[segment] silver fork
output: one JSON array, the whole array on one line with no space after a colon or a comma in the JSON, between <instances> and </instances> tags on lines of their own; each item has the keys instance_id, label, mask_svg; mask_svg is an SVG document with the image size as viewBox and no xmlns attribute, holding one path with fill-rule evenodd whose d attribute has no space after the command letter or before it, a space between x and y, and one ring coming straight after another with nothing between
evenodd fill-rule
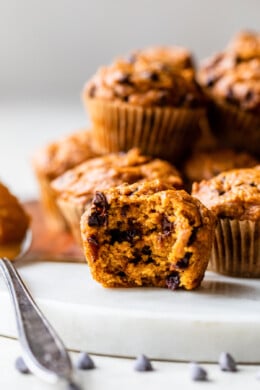
<instances>
[{"instance_id":1,"label":"silver fork","mask_svg":"<svg viewBox=\"0 0 260 390\"><path fill-rule=\"evenodd\" d=\"M73 370L70 358L61 340L35 303L33 299L14 266L7 258L0 258L0 267L11 295L15 310L16 319L19 339L21 343L23 357L30 371L42 379L54 384L60 379L65 381L66 383L73 384Z\"/></svg>"}]
</instances>

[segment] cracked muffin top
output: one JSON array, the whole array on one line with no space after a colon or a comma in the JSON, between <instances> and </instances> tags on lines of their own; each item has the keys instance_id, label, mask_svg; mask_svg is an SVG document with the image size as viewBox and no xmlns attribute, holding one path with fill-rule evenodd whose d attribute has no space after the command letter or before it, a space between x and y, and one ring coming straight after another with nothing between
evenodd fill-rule
<instances>
[{"instance_id":1,"label":"cracked muffin top","mask_svg":"<svg viewBox=\"0 0 260 390\"><path fill-rule=\"evenodd\" d=\"M65 137L58 141L51 143L37 151L34 155L33 160L34 166L38 172L42 172L47 177L51 180L62 174L67 170L70 169L88 159L97 156L97 154L93 152L91 145L90 132L87 130L81 130Z\"/></svg>"},{"instance_id":2,"label":"cracked muffin top","mask_svg":"<svg viewBox=\"0 0 260 390\"><path fill-rule=\"evenodd\" d=\"M96 98L116 102L126 102L129 104L147 107L152 106L167 106L191 108L200 107L205 103L200 89L195 80L193 64L191 55L186 49L179 47L155 47L133 52L128 58L119 58L115 62L108 66L101 67L86 85L84 92L90 98Z\"/></svg>"},{"instance_id":3,"label":"cracked muffin top","mask_svg":"<svg viewBox=\"0 0 260 390\"><path fill-rule=\"evenodd\" d=\"M7 187L0 183L0 245L21 242L23 239L29 226L30 217L29 217L15 196L10 193Z\"/></svg>"},{"instance_id":4,"label":"cracked muffin top","mask_svg":"<svg viewBox=\"0 0 260 390\"><path fill-rule=\"evenodd\" d=\"M204 180L199 183L193 183L192 194L203 203L220 218L228 218L242 220L247 220L256 221L260 219L260 164L257 167L245 169L236 169L224 172L209 180Z\"/></svg>"},{"instance_id":5,"label":"cracked muffin top","mask_svg":"<svg viewBox=\"0 0 260 390\"><path fill-rule=\"evenodd\" d=\"M201 151L193 153L189 159L184 163L183 171L185 175L190 182L196 181L207 180L215 176L224 171L237 168L246 168L253 167L259 163L257 159L245 152L237 152L232 149L218 149L210 151Z\"/></svg>"},{"instance_id":6,"label":"cracked muffin top","mask_svg":"<svg viewBox=\"0 0 260 390\"><path fill-rule=\"evenodd\" d=\"M59 197L63 199L69 199L81 203L87 202L91 199L95 191L105 189L125 183L131 184L137 182L141 182L147 180L160 179L177 188L181 188L183 184L179 172L168 162L150 157L141 155L139 149L132 149L127 153L116 153L107 155L89 160L66 172L52 182L52 187Z\"/></svg>"},{"instance_id":7,"label":"cracked muffin top","mask_svg":"<svg viewBox=\"0 0 260 390\"><path fill-rule=\"evenodd\" d=\"M217 53L203 63L198 74L198 79L202 86L206 88L209 93L227 102L235 105L246 111L256 113L260 113L260 33L242 32L235 37L223 52Z\"/></svg>"}]
</instances>

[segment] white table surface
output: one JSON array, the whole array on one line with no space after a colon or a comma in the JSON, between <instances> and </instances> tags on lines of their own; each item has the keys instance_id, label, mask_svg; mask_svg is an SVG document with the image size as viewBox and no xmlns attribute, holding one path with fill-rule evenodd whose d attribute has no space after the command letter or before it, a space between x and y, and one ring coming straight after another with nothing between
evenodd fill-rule
<instances>
[{"instance_id":1,"label":"white table surface","mask_svg":"<svg viewBox=\"0 0 260 390\"><path fill-rule=\"evenodd\" d=\"M87 121L79 99L79 104L68 105L69 103L37 101L28 103L23 101L0 103L0 179L9 185L13 192L23 198L31 198L37 196L37 189L30 166L30 156L35 148L47 142L71 131L85 126ZM164 386L175 389L190 389L210 387L212 389L230 389L243 390L246 386L253 390L259 388L260 384L255 377L260 366L241 365L238 373L224 373L220 371L217 364L203 365L208 371L210 379L209 383L194 383L189 379L188 363L162 362L154 362L155 372L139 373L133 371L133 361L129 359L110 357L93 356L98 369L78 374L83 389L93 390L98 389L114 390L119 389L131 390L135 388L154 390ZM15 389L23 390L34 389L41 390L54 388L53 386L45 384L32 376L25 376L15 371L13 363L15 359L20 353L19 343L15 340L0 337L0 389ZM63 389L64 385L58 385L55 389ZM72 353L73 360L77 358L77 353Z\"/></svg>"}]
</instances>

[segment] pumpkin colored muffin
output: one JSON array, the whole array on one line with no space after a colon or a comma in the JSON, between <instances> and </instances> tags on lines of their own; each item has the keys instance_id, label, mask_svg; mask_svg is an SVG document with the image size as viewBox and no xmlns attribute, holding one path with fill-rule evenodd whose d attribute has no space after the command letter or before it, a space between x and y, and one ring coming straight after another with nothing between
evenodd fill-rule
<instances>
[{"instance_id":1,"label":"pumpkin colored muffin","mask_svg":"<svg viewBox=\"0 0 260 390\"><path fill-rule=\"evenodd\" d=\"M14 258L13 254L15 251L19 252L20 245L25 236L30 223L30 219L24 209L15 196L11 194L7 187L0 183L0 257L3 256Z\"/></svg>"},{"instance_id":2,"label":"pumpkin colored muffin","mask_svg":"<svg viewBox=\"0 0 260 390\"><path fill-rule=\"evenodd\" d=\"M121 184L126 183L130 184L150 179L150 180L159 178L177 188L181 188L183 185L179 172L169 163L165 161L142 155L138 149L133 149L126 153L118 153L110 154L86 161L73 169L66 172L52 182L52 189L55 193L59 206L71 229L77 241L81 243L80 228L80 219L86 207L92 200L94 195L97 190L102 191Z\"/></svg>"},{"instance_id":3,"label":"pumpkin colored muffin","mask_svg":"<svg viewBox=\"0 0 260 390\"><path fill-rule=\"evenodd\" d=\"M259 162L256 158L246 152L237 152L232 149L223 149L219 148L214 150L208 151L201 151L193 153L190 157L184 164L183 169L183 173L187 180L190 186L195 181L199 182L204 179L206 180L210 179L215 176L224 171L237 168L247 168L256 166Z\"/></svg>"},{"instance_id":4,"label":"pumpkin colored muffin","mask_svg":"<svg viewBox=\"0 0 260 390\"><path fill-rule=\"evenodd\" d=\"M260 277L260 171L260 165L254 168L242 169L236 169L224 172L209 180L204 180L199 183L193 183L192 195L196 197L215 214L218 220L213 247L211 262L211 268L216 271L227 275L245 277Z\"/></svg>"},{"instance_id":5,"label":"pumpkin colored muffin","mask_svg":"<svg viewBox=\"0 0 260 390\"><path fill-rule=\"evenodd\" d=\"M185 49L177 47L167 48L157 47L138 51L126 58L119 58L110 65L100 68L97 72L89 81L83 91L83 100L93 124L93 139L95 148L99 152L111 152L126 151L133 147L139 147L144 154L161 157L174 162L178 161L200 135L198 124L202 117L205 117L205 100L195 79L195 73L190 53Z\"/></svg>"},{"instance_id":6,"label":"pumpkin colored muffin","mask_svg":"<svg viewBox=\"0 0 260 390\"><path fill-rule=\"evenodd\" d=\"M172 290L182 288L190 290L199 286L202 280L208 263L214 231L214 216L197 199L193 198L184 191L174 189L158 180L130 185L123 185L104 191L96 193L91 206L86 210L81 219L81 231L84 250L93 278L106 287L130 287L151 286L168 288Z\"/></svg>"},{"instance_id":7,"label":"pumpkin colored muffin","mask_svg":"<svg viewBox=\"0 0 260 390\"><path fill-rule=\"evenodd\" d=\"M55 142L49 144L35 152L33 159L33 166L39 186L41 200L49 227L56 230L63 230L67 228L66 222L56 202L56 197L50 185L51 181L68 170L88 159L98 155L92 150L90 132L87 130L81 130L63 138Z\"/></svg>"},{"instance_id":8,"label":"pumpkin colored muffin","mask_svg":"<svg viewBox=\"0 0 260 390\"><path fill-rule=\"evenodd\" d=\"M210 100L209 113L210 123L215 134L223 145L243 149L260 156L260 34L251 32L242 32L235 37L224 51L213 56L203 63L198 74L199 81Z\"/></svg>"}]
</instances>

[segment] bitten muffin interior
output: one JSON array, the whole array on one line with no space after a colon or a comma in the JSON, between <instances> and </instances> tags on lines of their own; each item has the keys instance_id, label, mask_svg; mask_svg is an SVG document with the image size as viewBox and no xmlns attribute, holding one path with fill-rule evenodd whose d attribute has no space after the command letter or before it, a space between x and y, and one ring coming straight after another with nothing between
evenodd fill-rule
<instances>
[{"instance_id":1,"label":"bitten muffin interior","mask_svg":"<svg viewBox=\"0 0 260 390\"><path fill-rule=\"evenodd\" d=\"M92 208L83 215L81 224L83 242L93 277L107 287L123 286L127 287L136 286L150 286L167 287L174 289L181 287L192 289L199 285L207 265L210 245L211 231L203 228L205 223L205 214L207 220L206 225L210 226L211 219L210 214L187 194L183 191L177 191L170 189L151 194L130 194L120 195L117 190L107 193L97 192L93 202ZM203 244L202 238L206 232L207 238ZM201 247L196 246L201 240Z\"/></svg>"}]
</instances>

